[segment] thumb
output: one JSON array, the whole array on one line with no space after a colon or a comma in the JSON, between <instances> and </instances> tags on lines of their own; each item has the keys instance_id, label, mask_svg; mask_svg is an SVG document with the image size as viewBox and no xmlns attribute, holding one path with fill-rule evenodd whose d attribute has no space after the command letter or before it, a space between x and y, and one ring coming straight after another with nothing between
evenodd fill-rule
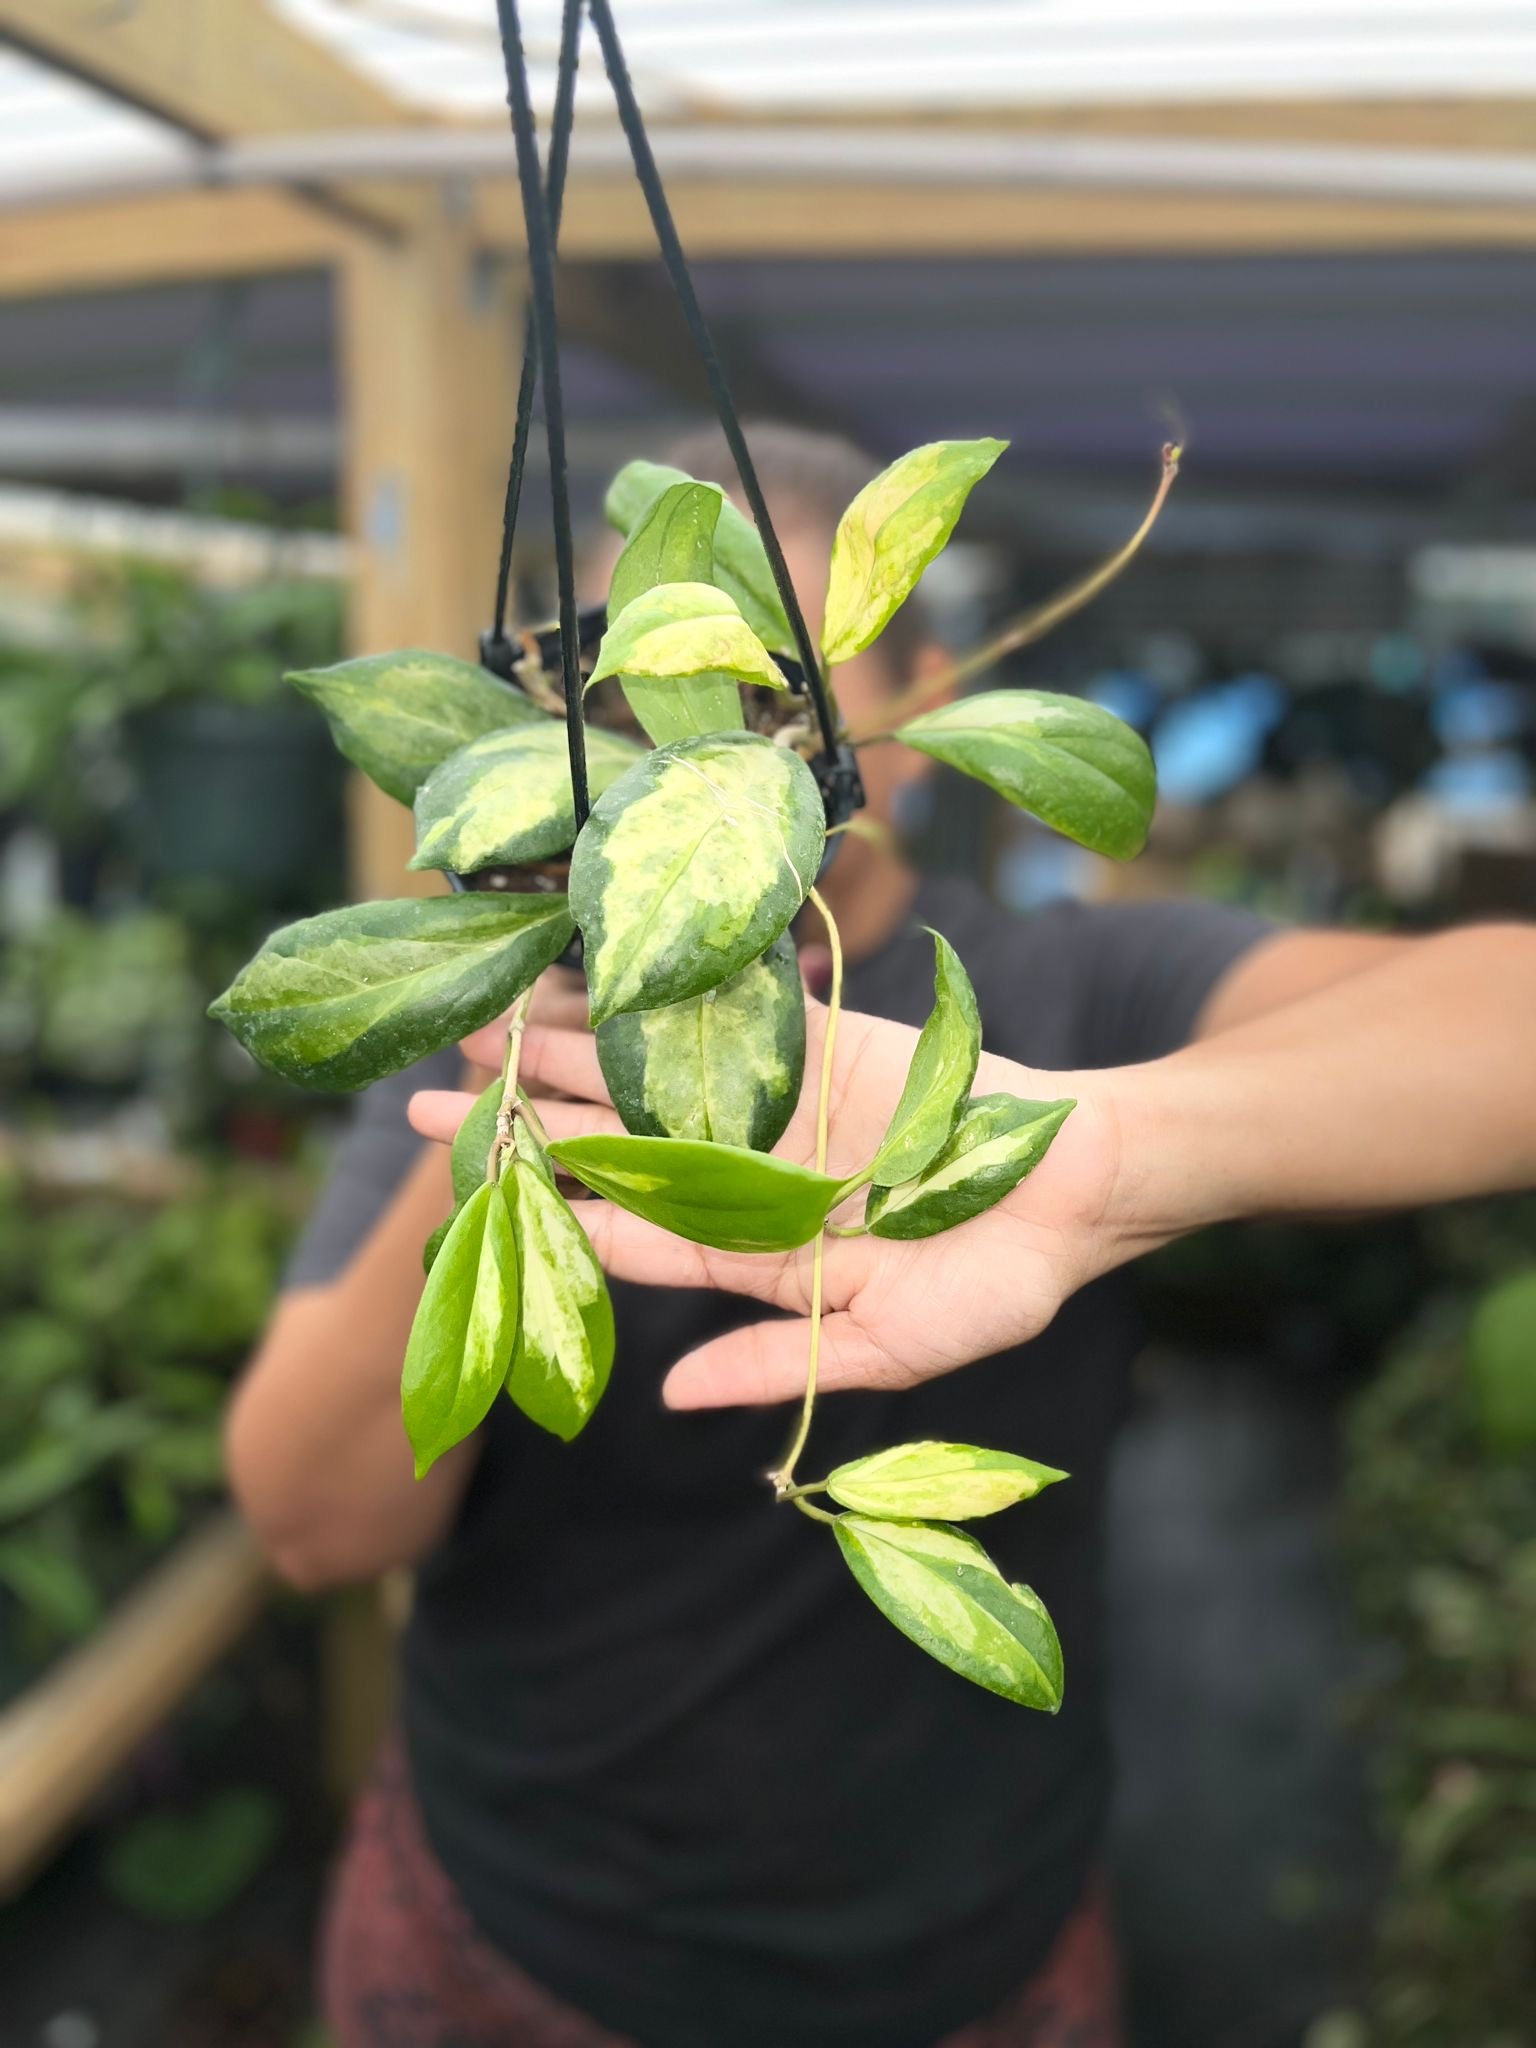
<instances>
[{"instance_id":1,"label":"thumb","mask_svg":"<svg viewBox=\"0 0 1536 2048\"><path fill-rule=\"evenodd\" d=\"M725 1334L682 1358L667 1376L662 1390L667 1407L680 1410L771 1404L801 1397L808 1375L811 1323L806 1317L755 1323ZM823 1318L818 1370L818 1389L906 1387L915 1378L862 1328L853 1315L843 1310Z\"/></svg>"}]
</instances>

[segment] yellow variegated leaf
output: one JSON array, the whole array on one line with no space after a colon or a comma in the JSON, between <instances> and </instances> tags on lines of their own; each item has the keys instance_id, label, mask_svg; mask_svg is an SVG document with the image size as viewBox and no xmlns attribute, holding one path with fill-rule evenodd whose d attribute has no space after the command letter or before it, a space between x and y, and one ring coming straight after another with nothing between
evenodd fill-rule
<instances>
[{"instance_id":1,"label":"yellow variegated leaf","mask_svg":"<svg viewBox=\"0 0 1536 2048\"><path fill-rule=\"evenodd\" d=\"M586 1234L568 1204L551 1183L541 1159L523 1155L531 1134L519 1131L519 1151L504 1172L502 1185L513 1207L521 1266L521 1297L518 1341L506 1385L513 1401L530 1419L567 1442L574 1438L588 1421L607 1384L615 1349L614 1318L606 1281Z\"/></svg>"},{"instance_id":2,"label":"yellow variegated leaf","mask_svg":"<svg viewBox=\"0 0 1536 2048\"><path fill-rule=\"evenodd\" d=\"M419 1479L438 1458L470 1434L488 1412L505 1379L518 1335L518 1256L511 1215L501 1185L484 1181L456 1215L428 1275L407 1345L402 1375L402 1412Z\"/></svg>"},{"instance_id":3,"label":"yellow variegated leaf","mask_svg":"<svg viewBox=\"0 0 1536 2048\"><path fill-rule=\"evenodd\" d=\"M487 867L545 860L568 852L576 832L565 726L549 723L489 735L462 747L440 763L421 786L415 800L417 851L408 866L468 874ZM590 794L597 796L643 756L645 750L634 741L599 727L589 727L585 738Z\"/></svg>"},{"instance_id":4,"label":"yellow variegated leaf","mask_svg":"<svg viewBox=\"0 0 1536 2048\"><path fill-rule=\"evenodd\" d=\"M713 584L681 582L659 585L641 592L611 621L601 643L589 686L618 674L668 680L707 675L729 675L739 681L777 689L787 688L785 677L729 596Z\"/></svg>"},{"instance_id":5,"label":"yellow variegated leaf","mask_svg":"<svg viewBox=\"0 0 1536 2048\"><path fill-rule=\"evenodd\" d=\"M866 1222L873 1235L891 1239L915 1239L937 1234L986 1211L1008 1194L1039 1164L1075 1104L1071 1098L1039 1103L1000 1093L971 1099L944 1148L917 1176L895 1186L872 1187L866 1208Z\"/></svg>"},{"instance_id":6,"label":"yellow variegated leaf","mask_svg":"<svg viewBox=\"0 0 1536 2048\"><path fill-rule=\"evenodd\" d=\"M840 1505L877 1518L963 1520L993 1514L1030 1498L1046 1486L1067 1477L1062 1471L1013 1454L960 1444L926 1441L899 1445L841 1465L828 1474L827 1490Z\"/></svg>"}]
</instances>

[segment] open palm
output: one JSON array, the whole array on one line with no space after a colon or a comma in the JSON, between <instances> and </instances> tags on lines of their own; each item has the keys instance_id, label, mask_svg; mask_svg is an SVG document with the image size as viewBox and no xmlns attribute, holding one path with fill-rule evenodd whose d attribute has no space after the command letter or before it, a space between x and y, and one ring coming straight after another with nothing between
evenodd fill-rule
<instances>
[{"instance_id":1,"label":"open palm","mask_svg":"<svg viewBox=\"0 0 1536 2048\"><path fill-rule=\"evenodd\" d=\"M1117 1163L1114 1126L1101 1101L1078 1088L1079 1102L1040 1168L1003 1202L952 1232L909 1243L864 1236L831 1239L825 1251L822 1387L904 1388L1037 1335L1075 1288L1116 1261L1102 1228ZM716 1339L678 1362L666 1382L666 1400L679 1409L775 1402L798 1396L806 1379L812 1250L748 1255L718 1251L680 1239L603 1201L576 1205L605 1267L618 1278L661 1286L719 1288L757 1298L795 1317L748 1326ZM846 1011L839 1020L830 1095L829 1173L854 1175L871 1160L901 1091L917 1034L907 1027ZM557 987L541 993L524 1040L520 1074L552 1136L620 1130L578 1003ZM828 1011L808 999L807 1086L775 1154L801 1164L815 1161L817 1086ZM1075 1091L1060 1080L984 1054L975 1087L1048 1100ZM412 1099L411 1122L425 1136L448 1141L474 1099L467 1093L428 1090ZM475 1065L498 1067L506 1028L494 1024L465 1043ZM858 1220L857 1197L841 1220Z\"/></svg>"}]
</instances>

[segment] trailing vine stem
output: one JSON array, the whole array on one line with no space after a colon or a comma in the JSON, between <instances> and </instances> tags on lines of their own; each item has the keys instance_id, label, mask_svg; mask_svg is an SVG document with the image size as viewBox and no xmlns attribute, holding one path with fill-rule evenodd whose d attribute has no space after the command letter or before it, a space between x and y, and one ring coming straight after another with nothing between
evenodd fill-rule
<instances>
[{"instance_id":1,"label":"trailing vine stem","mask_svg":"<svg viewBox=\"0 0 1536 2048\"><path fill-rule=\"evenodd\" d=\"M493 1181L499 1178L502 1154L516 1150L515 1120L519 1110L517 1092L521 1049L532 992L530 987L517 1000L510 1011L508 1034L502 1072L502 1092L497 1112L494 1137L487 1160L486 1179Z\"/></svg>"},{"instance_id":2,"label":"trailing vine stem","mask_svg":"<svg viewBox=\"0 0 1536 2048\"><path fill-rule=\"evenodd\" d=\"M1162 449L1162 475L1146 516L1130 539L1103 563L1029 612L980 649L904 690L885 711L878 725L850 735L856 749L896 737L896 729L914 715L996 664L999 660L1044 637L1060 623L1088 604L1130 564L1155 525L1177 476L1183 452L1180 444L1171 442Z\"/></svg>"},{"instance_id":3,"label":"trailing vine stem","mask_svg":"<svg viewBox=\"0 0 1536 2048\"><path fill-rule=\"evenodd\" d=\"M842 993L843 958L840 934L831 910L814 885L807 896L820 915L827 930L832 968L818 1097L815 1164L817 1172L825 1174L828 1148L831 1080ZM772 1477L777 1499L790 1498L794 1470L808 1438L815 1402L820 1348L826 1230L817 1233L813 1255L810 1314L811 1326L806 1388L798 1428L787 1454ZM809 1508L798 1498L794 1504L821 1519L833 1519Z\"/></svg>"}]
</instances>

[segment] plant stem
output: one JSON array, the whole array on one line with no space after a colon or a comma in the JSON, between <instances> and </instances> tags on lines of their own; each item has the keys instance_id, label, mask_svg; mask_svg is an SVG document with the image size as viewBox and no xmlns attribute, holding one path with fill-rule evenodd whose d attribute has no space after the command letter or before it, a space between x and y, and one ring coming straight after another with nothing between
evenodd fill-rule
<instances>
[{"instance_id":1,"label":"plant stem","mask_svg":"<svg viewBox=\"0 0 1536 2048\"><path fill-rule=\"evenodd\" d=\"M1178 472L1183 449L1171 442L1162 451L1163 468L1160 483L1145 518L1127 543L1104 563L1016 621L985 646L899 694L876 726L851 735L854 747L874 744L893 737L898 726L936 700L944 697L1009 654L1035 642L1087 604L1124 570L1139 550L1158 519Z\"/></svg>"},{"instance_id":2,"label":"plant stem","mask_svg":"<svg viewBox=\"0 0 1536 2048\"><path fill-rule=\"evenodd\" d=\"M486 1179L493 1181L499 1178L502 1154L516 1151L515 1117L517 1112L518 1069L527 1015L532 993L531 987L517 999L510 1013L508 1035L502 1071L502 1092L497 1112L494 1138L487 1160Z\"/></svg>"},{"instance_id":3,"label":"plant stem","mask_svg":"<svg viewBox=\"0 0 1536 2048\"><path fill-rule=\"evenodd\" d=\"M801 1495L797 1493L779 1497L790 1499L795 1507L806 1516L825 1523L834 1524L839 1520L838 1515L815 1507Z\"/></svg>"},{"instance_id":4,"label":"plant stem","mask_svg":"<svg viewBox=\"0 0 1536 2048\"><path fill-rule=\"evenodd\" d=\"M837 1028L840 1014L843 976L843 956L839 931L828 905L813 885L808 896L826 926L832 958L832 970L821 1068L816 1131L816 1171L824 1174L828 1150L830 1093ZM806 1388L798 1427L788 1453L773 1477L778 1498L790 1498L794 1469L808 1438L815 1403L820 1347L826 1231L817 1234L813 1256L810 1314L811 1328Z\"/></svg>"}]
</instances>

